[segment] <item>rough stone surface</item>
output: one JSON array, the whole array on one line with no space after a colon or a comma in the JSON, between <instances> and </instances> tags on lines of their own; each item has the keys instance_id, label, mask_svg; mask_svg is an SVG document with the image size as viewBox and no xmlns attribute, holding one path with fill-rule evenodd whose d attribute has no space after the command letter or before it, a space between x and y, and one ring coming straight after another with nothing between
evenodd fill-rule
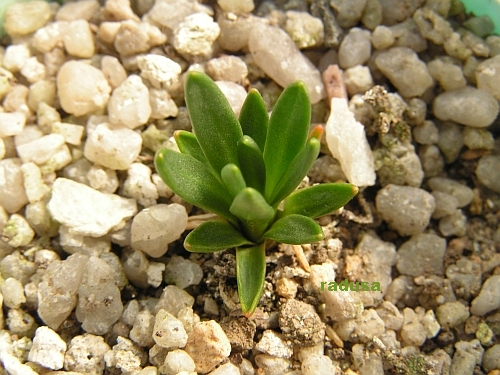
<instances>
[{"instance_id":1,"label":"rough stone surface","mask_svg":"<svg viewBox=\"0 0 500 375\"><path fill-rule=\"evenodd\" d=\"M109 345L104 340L102 337L93 335L85 332L84 334L73 337L69 343L65 356L64 367L69 371L73 371L78 373L82 373L95 375L102 374L105 367L104 356L110 349Z\"/></svg>"},{"instance_id":2,"label":"rough stone surface","mask_svg":"<svg viewBox=\"0 0 500 375\"><path fill-rule=\"evenodd\" d=\"M299 345L313 345L318 343L323 340L325 332L321 320L312 305L291 298L281 305L279 311L279 325L286 338Z\"/></svg>"},{"instance_id":3,"label":"rough stone surface","mask_svg":"<svg viewBox=\"0 0 500 375\"><path fill-rule=\"evenodd\" d=\"M177 27L174 32L173 44L175 48L180 54L188 58L210 58L213 52L213 44L219 35L220 33L220 28L213 18L204 13L196 13L186 17Z\"/></svg>"},{"instance_id":4,"label":"rough stone surface","mask_svg":"<svg viewBox=\"0 0 500 375\"><path fill-rule=\"evenodd\" d=\"M161 309L156 314L152 337L158 346L168 349L172 349L181 348L185 346L188 340L188 336L181 321L165 310Z\"/></svg>"},{"instance_id":5,"label":"rough stone surface","mask_svg":"<svg viewBox=\"0 0 500 375\"><path fill-rule=\"evenodd\" d=\"M15 3L8 7L3 21L5 30L10 36L20 36L29 34L34 32L45 25L49 20L51 16L51 9L48 3L41 1L34 1L27 3Z\"/></svg>"},{"instance_id":6,"label":"rough stone surface","mask_svg":"<svg viewBox=\"0 0 500 375\"><path fill-rule=\"evenodd\" d=\"M324 88L319 71L299 50L289 35L283 30L276 27L263 24L258 24L253 29L248 42L248 46L255 62L266 74L282 87L288 86L289 84L298 80L302 80L308 89L312 105L318 102L325 96Z\"/></svg>"},{"instance_id":7,"label":"rough stone surface","mask_svg":"<svg viewBox=\"0 0 500 375\"><path fill-rule=\"evenodd\" d=\"M488 92L496 98L494 99L500 100L500 55L497 55L481 62L478 66L475 71L475 76L477 84L477 88Z\"/></svg>"},{"instance_id":8,"label":"rough stone surface","mask_svg":"<svg viewBox=\"0 0 500 375\"><path fill-rule=\"evenodd\" d=\"M327 144L334 158L339 160L343 171L350 183L359 186L371 186L375 184L376 175L375 175L373 154L366 138L364 127L362 124L355 120L354 115L349 109L346 99L341 98L332 98L331 103L331 114L325 127Z\"/></svg>"},{"instance_id":9,"label":"rough stone surface","mask_svg":"<svg viewBox=\"0 0 500 375\"><path fill-rule=\"evenodd\" d=\"M421 233L413 236L398 249L398 259L396 264L398 271L402 274L408 275L416 277L426 274L431 275L444 275L444 265L443 261L446 248L446 240L433 234Z\"/></svg>"},{"instance_id":10,"label":"rough stone surface","mask_svg":"<svg viewBox=\"0 0 500 375\"><path fill-rule=\"evenodd\" d=\"M53 218L62 224L70 228L71 232L84 235L99 237L104 235L114 228L123 223L123 221L131 217L138 211L135 202L116 195L104 194L87 186L65 178L57 178L53 185L52 195L47 207Z\"/></svg>"},{"instance_id":11,"label":"rough stone surface","mask_svg":"<svg viewBox=\"0 0 500 375\"><path fill-rule=\"evenodd\" d=\"M441 120L446 121L450 120L460 124L478 128L483 128L489 126L495 119L499 112L499 106L498 102L491 94L484 90L477 89L469 86L445 92L438 95L433 102L433 109L435 116Z\"/></svg>"},{"instance_id":12,"label":"rough stone surface","mask_svg":"<svg viewBox=\"0 0 500 375\"><path fill-rule=\"evenodd\" d=\"M431 216L435 209L435 201L433 196L424 190L419 188L407 186L400 186L389 184L378 192L376 199L376 207L382 218L402 236L421 233L426 228L430 221Z\"/></svg>"},{"instance_id":13,"label":"rough stone surface","mask_svg":"<svg viewBox=\"0 0 500 375\"><path fill-rule=\"evenodd\" d=\"M165 279L169 281L173 281L178 288L184 289L190 285L198 285L201 281L203 277L203 271L200 265L182 257L178 256L173 256L169 262L166 267L166 272Z\"/></svg>"},{"instance_id":14,"label":"rough stone surface","mask_svg":"<svg viewBox=\"0 0 500 375\"><path fill-rule=\"evenodd\" d=\"M434 177L428 180L429 187L434 191L439 191L454 196L458 201L458 207L461 208L466 206L471 203L474 195L472 189L465 185L457 181L448 178L442 177Z\"/></svg>"},{"instance_id":15,"label":"rough stone surface","mask_svg":"<svg viewBox=\"0 0 500 375\"><path fill-rule=\"evenodd\" d=\"M205 373L212 370L227 357L228 357L231 351L231 345L226 335L218 323L213 320L202 322L195 325L189 334L185 350L195 362L197 372Z\"/></svg>"},{"instance_id":16,"label":"rough stone surface","mask_svg":"<svg viewBox=\"0 0 500 375\"><path fill-rule=\"evenodd\" d=\"M397 89L402 96L409 97L420 96L433 85L433 80L424 62L420 60L415 52L409 48L405 47L394 47L386 51L381 52L375 59L375 64Z\"/></svg>"}]
</instances>

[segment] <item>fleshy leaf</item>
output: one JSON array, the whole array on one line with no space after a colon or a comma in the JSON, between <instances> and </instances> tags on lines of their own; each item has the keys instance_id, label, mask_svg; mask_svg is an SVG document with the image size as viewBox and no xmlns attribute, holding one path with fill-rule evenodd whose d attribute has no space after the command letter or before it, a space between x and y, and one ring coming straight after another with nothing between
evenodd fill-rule
<instances>
[{"instance_id":1,"label":"fleshy leaf","mask_svg":"<svg viewBox=\"0 0 500 375\"><path fill-rule=\"evenodd\" d=\"M241 109L239 119L242 129L244 135L250 136L256 143L262 152L263 151L266 140L267 129L269 121L269 116L263 100L259 92L255 89L251 89L246 98Z\"/></svg>"},{"instance_id":2,"label":"fleshy leaf","mask_svg":"<svg viewBox=\"0 0 500 375\"><path fill-rule=\"evenodd\" d=\"M208 163L206 159L201 148L200 147L195 135L193 133L181 130L179 130L174 132L174 138L179 149L182 153L193 157L199 161L204 163Z\"/></svg>"},{"instance_id":3,"label":"fleshy leaf","mask_svg":"<svg viewBox=\"0 0 500 375\"><path fill-rule=\"evenodd\" d=\"M239 168L234 164L228 164L223 168L221 172L221 176L222 180L229 192L233 198L241 191L246 188L245 180Z\"/></svg>"},{"instance_id":4,"label":"fleshy leaf","mask_svg":"<svg viewBox=\"0 0 500 375\"><path fill-rule=\"evenodd\" d=\"M320 184L295 191L285 199L283 212L278 211L280 218L292 214L300 214L314 219L332 212L342 207L350 201L358 192L358 188L352 184L344 183L330 183L326 184Z\"/></svg>"},{"instance_id":5,"label":"fleshy leaf","mask_svg":"<svg viewBox=\"0 0 500 375\"><path fill-rule=\"evenodd\" d=\"M235 224L239 223L237 219L229 210L232 200L227 190L223 185L204 164L192 157L169 149L160 149L155 156L155 167L160 176L163 180L175 193L188 202L205 210L216 214L225 218Z\"/></svg>"},{"instance_id":6,"label":"fleshy leaf","mask_svg":"<svg viewBox=\"0 0 500 375\"><path fill-rule=\"evenodd\" d=\"M261 194L256 189L248 187L242 190L234 199L229 211L239 218L242 223L245 234L253 241L259 241L267 226L270 221L274 216L275 212L273 208L269 205Z\"/></svg>"},{"instance_id":7,"label":"fleshy leaf","mask_svg":"<svg viewBox=\"0 0 500 375\"><path fill-rule=\"evenodd\" d=\"M264 233L263 238L268 239L287 244L301 244L317 242L323 239L324 235L320 226L312 219L302 215L292 214L277 220L266 233Z\"/></svg>"},{"instance_id":8,"label":"fleshy leaf","mask_svg":"<svg viewBox=\"0 0 500 375\"><path fill-rule=\"evenodd\" d=\"M266 169L266 197L273 191L291 162L294 158L305 145L309 128L311 115L310 103L306 87L303 83L299 81L288 86L283 92L277 101L270 118L263 155Z\"/></svg>"},{"instance_id":9,"label":"fleshy leaf","mask_svg":"<svg viewBox=\"0 0 500 375\"><path fill-rule=\"evenodd\" d=\"M206 75L202 73L193 71L187 73L185 84L185 98L194 133L203 152L206 158L215 171L219 174L223 167L230 163L238 165L237 150L237 142L243 135L240 124L225 96L213 81Z\"/></svg>"},{"instance_id":10,"label":"fleshy leaf","mask_svg":"<svg viewBox=\"0 0 500 375\"><path fill-rule=\"evenodd\" d=\"M317 158L320 150L321 145L318 139L313 137L309 139L305 146L290 163L287 169L277 184L274 191L267 198L268 202L273 206L279 203L283 199L293 192L307 174L314 162Z\"/></svg>"},{"instance_id":11,"label":"fleshy leaf","mask_svg":"<svg viewBox=\"0 0 500 375\"><path fill-rule=\"evenodd\" d=\"M230 248L251 244L238 230L229 223L224 221L210 221L203 223L188 234L183 245L188 251L193 252L206 253L224 250Z\"/></svg>"},{"instance_id":12,"label":"fleshy leaf","mask_svg":"<svg viewBox=\"0 0 500 375\"><path fill-rule=\"evenodd\" d=\"M239 140L237 148L238 157L243 175L248 186L255 188L257 190L263 194L265 187L265 167L262 153L257 144L251 137L245 135Z\"/></svg>"},{"instance_id":13,"label":"fleshy leaf","mask_svg":"<svg viewBox=\"0 0 500 375\"><path fill-rule=\"evenodd\" d=\"M246 317L250 317L254 312L259 302L263 292L266 271L265 252L265 243L249 247L240 247L236 249L236 270L239 298L242 311Z\"/></svg>"}]
</instances>

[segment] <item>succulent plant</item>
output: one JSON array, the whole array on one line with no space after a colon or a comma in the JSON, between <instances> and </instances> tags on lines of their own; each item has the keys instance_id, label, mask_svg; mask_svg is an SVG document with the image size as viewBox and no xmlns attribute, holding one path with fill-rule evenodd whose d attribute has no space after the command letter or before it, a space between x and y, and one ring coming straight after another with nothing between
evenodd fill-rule
<instances>
[{"instance_id":1,"label":"succulent plant","mask_svg":"<svg viewBox=\"0 0 500 375\"><path fill-rule=\"evenodd\" d=\"M322 229L313 219L329 213L345 205L358 191L357 187L346 183L327 183L296 190L318 156L320 150L321 126L317 126L310 132L310 102L305 85L301 82L293 83L285 89L279 98L270 117L258 90L251 89L237 118L224 95L213 81L203 73L188 72L185 81L185 98L194 133L176 130L174 136L180 152L167 149L160 149L155 156L155 165L159 174L168 186L179 196L191 204L218 215L220 219L205 222L188 234L184 243L185 248L192 252L208 253L232 248L236 248L236 271L239 297L243 313L247 316L252 315L262 295L266 270L265 253L266 245L273 241L289 244L301 244L317 242L325 238Z\"/></svg>"}]
</instances>

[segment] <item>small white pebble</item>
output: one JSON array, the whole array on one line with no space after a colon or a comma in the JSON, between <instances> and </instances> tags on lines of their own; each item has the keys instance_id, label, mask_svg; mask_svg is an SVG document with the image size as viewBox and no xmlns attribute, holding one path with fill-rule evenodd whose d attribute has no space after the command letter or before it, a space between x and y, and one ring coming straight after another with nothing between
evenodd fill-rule
<instances>
[{"instance_id":1,"label":"small white pebble","mask_svg":"<svg viewBox=\"0 0 500 375\"><path fill-rule=\"evenodd\" d=\"M15 73L19 72L23 67L27 61L31 54L28 48L25 44L19 44L17 45L11 45L6 48L5 51L2 62L3 67L10 71L10 72Z\"/></svg>"},{"instance_id":2,"label":"small white pebble","mask_svg":"<svg viewBox=\"0 0 500 375\"><path fill-rule=\"evenodd\" d=\"M24 289L22 283L13 277L10 277L5 280L0 289L2 293L4 300L4 304L8 307L14 309L20 308L21 304L26 303L26 298L24 294Z\"/></svg>"},{"instance_id":3,"label":"small white pebble","mask_svg":"<svg viewBox=\"0 0 500 375\"><path fill-rule=\"evenodd\" d=\"M31 204L32 203L42 200L50 191L50 189L43 181L41 172L39 167L34 163L30 162L22 165L21 169L23 173L25 190L29 200Z\"/></svg>"},{"instance_id":4,"label":"small white pebble","mask_svg":"<svg viewBox=\"0 0 500 375\"><path fill-rule=\"evenodd\" d=\"M147 270L148 284L151 286L156 288L160 286L163 280L163 273L165 270L165 264L163 263L154 262L150 262L149 266Z\"/></svg>"},{"instance_id":5,"label":"small white pebble","mask_svg":"<svg viewBox=\"0 0 500 375\"><path fill-rule=\"evenodd\" d=\"M74 124L58 122L54 122L52 125L52 133L59 134L63 136L66 143L77 146L81 144L82 137L85 130L83 126Z\"/></svg>"},{"instance_id":6,"label":"small white pebble","mask_svg":"<svg viewBox=\"0 0 500 375\"><path fill-rule=\"evenodd\" d=\"M65 341L55 332L47 326L42 326L36 329L34 340L33 338L33 345L29 353L28 358L29 361L34 362L44 367L54 370L58 370L62 368L64 363L64 356L67 347Z\"/></svg>"},{"instance_id":7,"label":"small white pebble","mask_svg":"<svg viewBox=\"0 0 500 375\"><path fill-rule=\"evenodd\" d=\"M185 346L188 338L188 336L181 321L176 318L176 317L165 310L160 309L156 315L153 334L153 338L157 345L167 349L180 348Z\"/></svg>"},{"instance_id":8,"label":"small white pebble","mask_svg":"<svg viewBox=\"0 0 500 375\"><path fill-rule=\"evenodd\" d=\"M33 239L35 235L35 233L29 224L24 217L18 214L13 214L8 221L5 226L3 230L2 237L6 243L13 247L20 247L28 245Z\"/></svg>"},{"instance_id":9,"label":"small white pebble","mask_svg":"<svg viewBox=\"0 0 500 375\"><path fill-rule=\"evenodd\" d=\"M141 77L149 81L153 87L159 89L163 87L165 88L177 83L181 72L181 68L179 64L172 60L164 56L149 54L144 56L139 56L137 59L138 66L141 71Z\"/></svg>"},{"instance_id":10,"label":"small white pebble","mask_svg":"<svg viewBox=\"0 0 500 375\"><path fill-rule=\"evenodd\" d=\"M166 267L166 279L175 283L175 285L182 289L184 289L191 285L196 285L200 283L203 276L203 272L200 265L182 257L174 255Z\"/></svg>"},{"instance_id":11,"label":"small white pebble","mask_svg":"<svg viewBox=\"0 0 500 375\"><path fill-rule=\"evenodd\" d=\"M195 368L195 364L192 358L185 351L180 349L178 349L168 352L161 370L163 374L170 375L176 375L182 371L190 372L194 372Z\"/></svg>"},{"instance_id":12,"label":"small white pebble","mask_svg":"<svg viewBox=\"0 0 500 375\"><path fill-rule=\"evenodd\" d=\"M3 112L4 113L0 113L0 138L10 137L11 136L15 136L21 133L25 126L26 120L26 116L24 113L18 112L7 113Z\"/></svg>"},{"instance_id":13,"label":"small white pebble","mask_svg":"<svg viewBox=\"0 0 500 375\"><path fill-rule=\"evenodd\" d=\"M36 57L29 57L26 62L21 69L20 73L29 81L27 82L33 83L38 81L44 78L46 74L46 70L45 65L39 62Z\"/></svg>"}]
</instances>

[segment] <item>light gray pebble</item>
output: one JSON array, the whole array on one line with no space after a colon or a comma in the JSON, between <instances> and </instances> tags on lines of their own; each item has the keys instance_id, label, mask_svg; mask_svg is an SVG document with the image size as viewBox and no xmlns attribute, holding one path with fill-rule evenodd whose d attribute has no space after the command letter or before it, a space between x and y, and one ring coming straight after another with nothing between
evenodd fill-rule
<instances>
[{"instance_id":1,"label":"light gray pebble","mask_svg":"<svg viewBox=\"0 0 500 375\"><path fill-rule=\"evenodd\" d=\"M448 178L440 177L434 177L428 180L428 184L432 191L439 191L447 193L457 198L458 202L458 207L461 208L467 206L472 201L474 194L472 189L461 183L457 181Z\"/></svg>"},{"instance_id":2,"label":"light gray pebble","mask_svg":"<svg viewBox=\"0 0 500 375\"><path fill-rule=\"evenodd\" d=\"M478 88L484 90L488 92L492 95L498 100L500 100L500 55L498 55L483 61L480 63L475 71L475 74Z\"/></svg>"},{"instance_id":3,"label":"light gray pebble","mask_svg":"<svg viewBox=\"0 0 500 375\"><path fill-rule=\"evenodd\" d=\"M388 48L392 46L395 42L395 38L390 28L384 25L378 25L373 31L371 37L372 44L375 49L379 50L383 50Z\"/></svg>"},{"instance_id":4,"label":"light gray pebble","mask_svg":"<svg viewBox=\"0 0 500 375\"><path fill-rule=\"evenodd\" d=\"M437 58L436 60L430 61L427 65L430 73L436 81L438 81L441 87L446 91L458 89L464 87L467 83L462 71L461 67L446 59Z\"/></svg>"},{"instance_id":5,"label":"light gray pebble","mask_svg":"<svg viewBox=\"0 0 500 375\"><path fill-rule=\"evenodd\" d=\"M500 370L500 344L496 344L490 348L484 353L482 365L484 370L488 372L493 370L495 369Z\"/></svg>"},{"instance_id":6,"label":"light gray pebble","mask_svg":"<svg viewBox=\"0 0 500 375\"><path fill-rule=\"evenodd\" d=\"M416 23L412 18L409 18L404 21L400 23L390 27L393 34L395 38L395 42L394 46L399 47L407 47L414 51L418 53L425 51L427 48L427 41L421 35L419 31L418 27Z\"/></svg>"},{"instance_id":7,"label":"light gray pebble","mask_svg":"<svg viewBox=\"0 0 500 375\"><path fill-rule=\"evenodd\" d=\"M475 357L476 366L481 364L484 352L484 349L478 339L474 339L469 342L467 341L459 341L455 343L455 347L457 351L461 350L471 354Z\"/></svg>"},{"instance_id":8,"label":"light gray pebble","mask_svg":"<svg viewBox=\"0 0 500 375\"><path fill-rule=\"evenodd\" d=\"M418 155L421 161L422 168L426 177L433 177L439 175L443 171L445 163L444 159L439 149L436 145L425 145L421 147L420 146Z\"/></svg>"},{"instance_id":9,"label":"light gray pebble","mask_svg":"<svg viewBox=\"0 0 500 375\"><path fill-rule=\"evenodd\" d=\"M450 369L450 374L459 375L473 375L475 366L475 357L471 354L462 350L457 350L453 356L452 363Z\"/></svg>"},{"instance_id":10,"label":"light gray pebble","mask_svg":"<svg viewBox=\"0 0 500 375\"><path fill-rule=\"evenodd\" d=\"M401 245L397 252L398 256L396 267L401 274L413 276L420 276L425 274L440 275L444 275L444 256L446 249L446 240L434 234L426 233L421 233L413 236L407 241Z\"/></svg>"},{"instance_id":11,"label":"light gray pebble","mask_svg":"<svg viewBox=\"0 0 500 375\"><path fill-rule=\"evenodd\" d=\"M438 145L441 151L445 157L447 163L452 163L456 161L464 144L462 131L462 127L458 125L451 122L447 122L440 125L439 130L439 136Z\"/></svg>"},{"instance_id":12,"label":"light gray pebble","mask_svg":"<svg viewBox=\"0 0 500 375\"><path fill-rule=\"evenodd\" d=\"M443 236L448 237L453 235L458 237L462 236L466 234L466 226L467 218L459 208L450 215L444 217L440 219L438 226L440 232Z\"/></svg>"},{"instance_id":13,"label":"light gray pebble","mask_svg":"<svg viewBox=\"0 0 500 375\"><path fill-rule=\"evenodd\" d=\"M487 127L492 124L499 112L499 105L495 97L485 90L480 90L470 86L466 86L455 90L447 91L438 95L433 102L433 109L435 116L441 120L446 121L450 120L461 124L479 128Z\"/></svg>"},{"instance_id":14,"label":"light gray pebble","mask_svg":"<svg viewBox=\"0 0 500 375\"><path fill-rule=\"evenodd\" d=\"M416 23L422 36L427 39L438 45L442 45L451 35L453 33L453 29L447 20L442 17L431 9L424 7L423 8L417 9L413 15L413 19Z\"/></svg>"},{"instance_id":15,"label":"light gray pebble","mask_svg":"<svg viewBox=\"0 0 500 375\"><path fill-rule=\"evenodd\" d=\"M420 144L425 145L436 144L439 139L439 132L434 122L430 121L431 120L426 120L420 125L413 128L413 136L415 141Z\"/></svg>"},{"instance_id":16,"label":"light gray pebble","mask_svg":"<svg viewBox=\"0 0 500 375\"><path fill-rule=\"evenodd\" d=\"M350 28L356 25L360 20L363 15L367 1L368 0L331 0L329 3L331 8L334 10L337 20L340 26L345 29Z\"/></svg>"},{"instance_id":17,"label":"light gray pebble","mask_svg":"<svg viewBox=\"0 0 500 375\"><path fill-rule=\"evenodd\" d=\"M431 194L434 196L436 204L436 208L432 216L433 219L440 219L446 216L450 215L454 213L458 207L459 202L457 198L450 194L439 191L433 191Z\"/></svg>"},{"instance_id":18,"label":"light gray pebble","mask_svg":"<svg viewBox=\"0 0 500 375\"><path fill-rule=\"evenodd\" d=\"M420 96L433 85L433 80L429 72L425 63L419 59L418 55L411 49L407 47L394 47L388 50L380 52L375 59L375 64L389 80L398 90L401 95L405 97L409 97Z\"/></svg>"},{"instance_id":19,"label":"light gray pebble","mask_svg":"<svg viewBox=\"0 0 500 375\"><path fill-rule=\"evenodd\" d=\"M500 193L500 155L486 155L481 158L478 163L476 170L476 175L479 180L483 185L496 192Z\"/></svg>"},{"instance_id":20,"label":"light gray pebble","mask_svg":"<svg viewBox=\"0 0 500 375\"><path fill-rule=\"evenodd\" d=\"M463 135L464 143L468 148L473 150L478 149L483 149L490 150L494 148L495 142L492 133L485 129L481 129L465 126L463 129Z\"/></svg>"},{"instance_id":21,"label":"light gray pebble","mask_svg":"<svg viewBox=\"0 0 500 375\"><path fill-rule=\"evenodd\" d=\"M482 316L496 309L500 308L500 275L493 275L487 279L484 283L478 296L472 301L470 311L475 315Z\"/></svg>"},{"instance_id":22,"label":"light gray pebble","mask_svg":"<svg viewBox=\"0 0 500 375\"><path fill-rule=\"evenodd\" d=\"M359 28L352 28L342 41L339 48L339 64L341 68L345 69L364 64L370 57L371 51L371 47L370 32Z\"/></svg>"},{"instance_id":23,"label":"light gray pebble","mask_svg":"<svg viewBox=\"0 0 500 375\"><path fill-rule=\"evenodd\" d=\"M378 211L384 220L402 236L420 233L425 229L435 208L435 201L431 194L424 190L419 188L407 186L400 186L389 184L379 191L376 198L376 206Z\"/></svg>"},{"instance_id":24,"label":"light gray pebble","mask_svg":"<svg viewBox=\"0 0 500 375\"><path fill-rule=\"evenodd\" d=\"M404 113L405 119L407 123L414 126L423 124L426 117L427 111L427 105L425 101L421 99L417 98L412 98L407 101L408 107Z\"/></svg>"},{"instance_id":25,"label":"light gray pebble","mask_svg":"<svg viewBox=\"0 0 500 375\"><path fill-rule=\"evenodd\" d=\"M444 329L448 329L456 327L461 324L465 322L470 315L467 307L463 304L457 301L452 302L447 302L437 307L436 314L439 323Z\"/></svg>"},{"instance_id":26,"label":"light gray pebble","mask_svg":"<svg viewBox=\"0 0 500 375\"><path fill-rule=\"evenodd\" d=\"M482 282L482 265L466 258L461 258L454 264L447 267L446 272L446 277L452 282L453 290L457 297L463 298L467 300L473 295L477 295L477 294L481 288Z\"/></svg>"}]
</instances>

